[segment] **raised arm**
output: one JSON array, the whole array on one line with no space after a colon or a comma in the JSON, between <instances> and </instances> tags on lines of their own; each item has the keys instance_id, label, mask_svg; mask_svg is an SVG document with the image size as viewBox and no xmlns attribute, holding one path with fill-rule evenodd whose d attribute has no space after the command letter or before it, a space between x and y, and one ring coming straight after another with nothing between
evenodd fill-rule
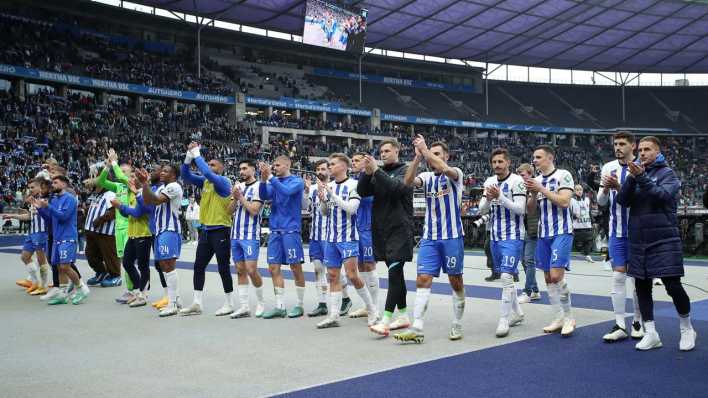
<instances>
[{"instance_id":1,"label":"raised arm","mask_svg":"<svg viewBox=\"0 0 708 398\"><path fill-rule=\"evenodd\" d=\"M630 206L634 199L636 188L637 183L635 178L631 175L626 178L619 191L615 199L617 203L623 206Z\"/></svg>"},{"instance_id":2,"label":"raised arm","mask_svg":"<svg viewBox=\"0 0 708 398\"><path fill-rule=\"evenodd\" d=\"M129 184L129 178L124 174L122 170L118 165L117 163L113 163L112 165L112 169L116 178L117 181L122 184L127 185Z\"/></svg>"},{"instance_id":3,"label":"raised arm","mask_svg":"<svg viewBox=\"0 0 708 398\"><path fill-rule=\"evenodd\" d=\"M46 211L50 213L54 217L61 221L67 221L72 215L76 216L77 203L76 199L72 197L64 197L63 200L57 201L53 203L49 203L46 208Z\"/></svg>"},{"instance_id":4,"label":"raised arm","mask_svg":"<svg viewBox=\"0 0 708 398\"><path fill-rule=\"evenodd\" d=\"M639 188L639 193L651 200L657 200L666 203L677 200L681 185L680 181L672 170L668 169L665 176L663 176L655 181L653 181L644 173L635 178Z\"/></svg>"},{"instance_id":5,"label":"raised arm","mask_svg":"<svg viewBox=\"0 0 708 398\"><path fill-rule=\"evenodd\" d=\"M194 157L194 161L203 176L213 184L214 184L215 190L220 196L224 197L228 197L231 193L231 183L228 178L217 174L212 171L207 163L201 156ZM203 179L202 182L203 185Z\"/></svg>"},{"instance_id":6,"label":"raised arm","mask_svg":"<svg viewBox=\"0 0 708 398\"><path fill-rule=\"evenodd\" d=\"M288 196L292 195L299 192L302 192L304 188L304 184L303 180L299 178L291 179L285 183L282 182L277 178L274 177L269 179L270 184L275 191Z\"/></svg>"},{"instance_id":7,"label":"raised arm","mask_svg":"<svg viewBox=\"0 0 708 398\"><path fill-rule=\"evenodd\" d=\"M339 207L349 215L354 215L356 214L360 204L360 199L359 195L355 190L345 202L340 196L334 195L330 195L331 200L333 204Z\"/></svg>"},{"instance_id":8,"label":"raised arm","mask_svg":"<svg viewBox=\"0 0 708 398\"><path fill-rule=\"evenodd\" d=\"M416 147L416 155L411 163L409 164L404 177L403 183L408 186L412 186L419 187L422 185L422 181L416 178L416 174L420 164L422 160L422 156L418 152Z\"/></svg>"},{"instance_id":9,"label":"raised arm","mask_svg":"<svg viewBox=\"0 0 708 398\"><path fill-rule=\"evenodd\" d=\"M106 165L96 180L96 184L106 190L117 193L119 189L119 184L108 180L109 169L109 165Z\"/></svg>"},{"instance_id":10,"label":"raised arm","mask_svg":"<svg viewBox=\"0 0 708 398\"><path fill-rule=\"evenodd\" d=\"M186 183L194 185L199 188L203 188L204 181L206 181L205 177L193 174L189 165L183 163L181 166L181 174L182 180Z\"/></svg>"}]
</instances>

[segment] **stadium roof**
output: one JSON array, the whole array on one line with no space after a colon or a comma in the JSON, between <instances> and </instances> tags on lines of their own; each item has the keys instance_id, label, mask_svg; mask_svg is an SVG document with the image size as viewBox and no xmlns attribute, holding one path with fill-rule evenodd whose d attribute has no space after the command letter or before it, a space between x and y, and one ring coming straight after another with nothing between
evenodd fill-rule
<instances>
[{"instance_id":1,"label":"stadium roof","mask_svg":"<svg viewBox=\"0 0 708 398\"><path fill-rule=\"evenodd\" d=\"M419 54L484 62L566 69L635 72L691 73L708 72L708 4L697 1L637 0L628 1L607 0L377 0L350 2L369 10L367 46ZM298 35L302 35L305 0L137 0L140 4Z\"/></svg>"}]
</instances>

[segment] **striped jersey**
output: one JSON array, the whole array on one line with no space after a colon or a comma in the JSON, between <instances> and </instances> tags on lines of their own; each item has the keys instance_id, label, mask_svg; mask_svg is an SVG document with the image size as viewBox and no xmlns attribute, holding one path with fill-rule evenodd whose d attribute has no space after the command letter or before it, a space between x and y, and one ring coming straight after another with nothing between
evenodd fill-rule
<instances>
[{"instance_id":1,"label":"striped jersey","mask_svg":"<svg viewBox=\"0 0 708 398\"><path fill-rule=\"evenodd\" d=\"M327 237L327 242L336 243L356 241L359 239L356 224L357 214L349 215L329 198L329 215ZM350 178L348 178L340 182L333 181L328 184L332 191L331 195L339 196L345 203L352 199L361 200L357 190L357 181Z\"/></svg>"},{"instance_id":2,"label":"striped jersey","mask_svg":"<svg viewBox=\"0 0 708 398\"><path fill-rule=\"evenodd\" d=\"M30 206L29 213L30 211L30 234L40 233L44 233L48 232L47 224L43 217L39 213L36 207Z\"/></svg>"},{"instance_id":3,"label":"striped jersey","mask_svg":"<svg viewBox=\"0 0 708 398\"><path fill-rule=\"evenodd\" d=\"M461 217L461 208L463 185L463 174L460 168L453 168L459 176L455 179L451 179L444 174L436 174L432 172L421 172L417 177L422 182L426 203L426 209L423 235L423 239L434 240L456 239L464 236Z\"/></svg>"},{"instance_id":4,"label":"striped jersey","mask_svg":"<svg viewBox=\"0 0 708 398\"><path fill-rule=\"evenodd\" d=\"M96 219L105 215L108 210L112 207L111 200L116 199L116 194L110 191L106 191L101 194L97 194L91 195L88 199L89 203L89 207L84 226L85 230L94 232L105 235L115 235L115 219L109 221L96 228L92 225Z\"/></svg>"},{"instance_id":5,"label":"striped jersey","mask_svg":"<svg viewBox=\"0 0 708 398\"><path fill-rule=\"evenodd\" d=\"M618 194L618 190L610 189L608 198L609 210L609 233L610 237L627 237L628 231L629 207L623 206L616 202L616 198ZM627 165L621 165L618 160L614 160L605 164L602 168L601 173L601 177L615 175L620 185L624 183L629 175L629 173Z\"/></svg>"},{"instance_id":6,"label":"striped jersey","mask_svg":"<svg viewBox=\"0 0 708 398\"><path fill-rule=\"evenodd\" d=\"M179 219L179 213L183 195L183 190L180 184L176 182L172 182L158 188L155 195L161 198L162 194L170 200L155 207L155 219L156 235L168 231L173 231L181 234L181 225Z\"/></svg>"},{"instance_id":7,"label":"striped jersey","mask_svg":"<svg viewBox=\"0 0 708 398\"><path fill-rule=\"evenodd\" d=\"M525 233L524 216L516 214L502 205L497 199L490 201L488 229L490 229L492 241L512 240L525 240ZM499 180L496 175L489 177L484 184L485 189L492 186L497 186L501 194L513 202L515 197L526 197L526 188L522 177L511 172L505 179Z\"/></svg>"},{"instance_id":8,"label":"striped jersey","mask_svg":"<svg viewBox=\"0 0 708 398\"><path fill-rule=\"evenodd\" d=\"M553 237L562 234L569 234L573 232L572 218L570 211L570 207L564 208L559 207L554 204L542 194L540 192L537 196L537 202L539 214L539 238ZM546 188L552 192L557 193L561 190L568 189L572 192L574 188L574 183L572 175L566 170L562 169L556 169L548 175L541 175L533 177L538 181Z\"/></svg>"},{"instance_id":9,"label":"striped jersey","mask_svg":"<svg viewBox=\"0 0 708 398\"><path fill-rule=\"evenodd\" d=\"M573 226L574 230L581 229L588 229L592 228L592 224L590 214L590 199L586 197L583 197L579 199L575 196L571 200L571 212L573 215Z\"/></svg>"},{"instance_id":10,"label":"striped jersey","mask_svg":"<svg viewBox=\"0 0 708 398\"><path fill-rule=\"evenodd\" d=\"M231 232L231 239L236 240L260 240L261 226L261 213L260 211L254 216L239 202L233 214L233 222ZM245 199L249 202L262 202L259 195L259 180L249 184L243 182L239 183L238 187L241 191Z\"/></svg>"},{"instance_id":11,"label":"striped jersey","mask_svg":"<svg viewBox=\"0 0 708 398\"><path fill-rule=\"evenodd\" d=\"M325 241L327 238L327 230L329 223L329 216L325 215L320 211L321 205L320 199L318 193L318 188L316 184L313 184L310 188L308 195L309 201L309 205L308 210L311 216L310 232L309 239L312 241Z\"/></svg>"}]
</instances>

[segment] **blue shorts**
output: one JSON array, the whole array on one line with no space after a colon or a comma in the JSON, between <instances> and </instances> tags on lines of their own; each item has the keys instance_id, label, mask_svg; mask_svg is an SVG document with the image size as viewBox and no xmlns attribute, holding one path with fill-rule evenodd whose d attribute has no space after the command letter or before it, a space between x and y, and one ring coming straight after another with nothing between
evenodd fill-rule
<instances>
[{"instance_id":1,"label":"blue shorts","mask_svg":"<svg viewBox=\"0 0 708 398\"><path fill-rule=\"evenodd\" d=\"M22 250L28 252L33 253L37 251L42 251L46 253L48 246L48 234L45 232L41 232L37 233L29 234L24 242Z\"/></svg>"},{"instance_id":2,"label":"blue shorts","mask_svg":"<svg viewBox=\"0 0 708 398\"><path fill-rule=\"evenodd\" d=\"M549 272L551 268L564 268L570 271L570 256L573 243L573 234L561 234L553 237L538 238L535 256L536 260L536 268L543 270L545 272Z\"/></svg>"},{"instance_id":3,"label":"blue shorts","mask_svg":"<svg viewBox=\"0 0 708 398\"><path fill-rule=\"evenodd\" d=\"M309 243L309 254L310 262L317 260L324 261L325 249L327 242L322 240L311 240Z\"/></svg>"},{"instance_id":4,"label":"blue shorts","mask_svg":"<svg viewBox=\"0 0 708 398\"><path fill-rule=\"evenodd\" d=\"M270 232L267 250L268 264L273 264L288 265L304 263L304 251L301 237L299 232Z\"/></svg>"},{"instance_id":5,"label":"blue shorts","mask_svg":"<svg viewBox=\"0 0 708 398\"><path fill-rule=\"evenodd\" d=\"M55 241L52 247L51 264L54 265L68 264L72 264L76 262L76 257L77 245L75 241L71 240L69 241Z\"/></svg>"},{"instance_id":6,"label":"blue shorts","mask_svg":"<svg viewBox=\"0 0 708 398\"><path fill-rule=\"evenodd\" d=\"M449 275L460 275L463 273L464 261L464 245L462 237L453 239L435 240L421 239L417 259L417 273L422 274L431 275L437 277L440 275L440 270Z\"/></svg>"},{"instance_id":7,"label":"blue shorts","mask_svg":"<svg viewBox=\"0 0 708 398\"><path fill-rule=\"evenodd\" d=\"M324 265L329 268L340 268L345 260L350 258L359 256L359 245L357 241L351 241L349 242L340 242L336 243L328 242L325 247Z\"/></svg>"},{"instance_id":8,"label":"blue shorts","mask_svg":"<svg viewBox=\"0 0 708 398\"><path fill-rule=\"evenodd\" d=\"M260 241L256 240L239 240L231 239L231 254L233 262L236 263L246 261L257 261L259 256Z\"/></svg>"},{"instance_id":9,"label":"blue shorts","mask_svg":"<svg viewBox=\"0 0 708 398\"><path fill-rule=\"evenodd\" d=\"M495 272L502 273L517 274L519 261L522 260L524 252L524 240L509 239L511 240L490 241L490 248L494 269Z\"/></svg>"},{"instance_id":10,"label":"blue shorts","mask_svg":"<svg viewBox=\"0 0 708 398\"><path fill-rule=\"evenodd\" d=\"M164 231L157 235L154 242L155 261L159 261L175 259L180 258L182 240L178 233L173 231Z\"/></svg>"},{"instance_id":11,"label":"blue shorts","mask_svg":"<svg viewBox=\"0 0 708 398\"><path fill-rule=\"evenodd\" d=\"M628 253L629 243L628 238L624 237L619 238L617 237L610 237L608 244L608 249L610 257L610 261L613 268L626 267L628 262Z\"/></svg>"},{"instance_id":12,"label":"blue shorts","mask_svg":"<svg viewBox=\"0 0 708 398\"><path fill-rule=\"evenodd\" d=\"M359 263L372 263L376 261L373 255L373 249L372 232L369 230L365 231L358 231L359 235L359 252L358 259Z\"/></svg>"}]
</instances>

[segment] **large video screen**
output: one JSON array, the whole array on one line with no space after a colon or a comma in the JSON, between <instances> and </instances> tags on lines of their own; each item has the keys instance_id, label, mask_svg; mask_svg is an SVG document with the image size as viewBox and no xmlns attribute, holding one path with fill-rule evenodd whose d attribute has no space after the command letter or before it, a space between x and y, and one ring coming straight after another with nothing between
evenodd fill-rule
<instances>
[{"instance_id":1,"label":"large video screen","mask_svg":"<svg viewBox=\"0 0 708 398\"><path fill-rule=\"evenodd\" d=\"M320 46L359 54L363 52L365 39L367 11L363 10L358 14L320 0L307 0L303 39L304 44Z\"/></svg>"}]
</instances>

